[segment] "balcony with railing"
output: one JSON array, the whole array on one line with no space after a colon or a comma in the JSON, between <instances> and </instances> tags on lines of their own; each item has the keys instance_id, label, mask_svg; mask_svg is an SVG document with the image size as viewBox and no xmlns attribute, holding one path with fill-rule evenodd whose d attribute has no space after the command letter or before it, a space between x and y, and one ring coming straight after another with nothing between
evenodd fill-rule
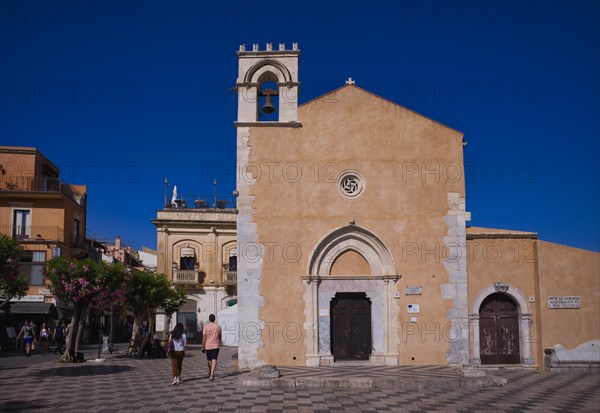
<instances>
[{"instance_id":1,"label":"balcony with railing","mask_svg":"<svg viewBox=\"0 0 600 413\"><path fill-rule=\"evenodd\" d=\"M57 177L44 177L26 176L4 175L0 175L0 191L30 192L61 193L68 197L80 206L85 206L85 195L72 188L72 186Z\"/></svg>"},{"instance_id":2,"label":"balcony with railing","mask_svg":"<svg viewBox=\"0 0 600 413\"><path fill-rule=\"evenodd\" d=\"M200 283L199 278L199 271L195 270L174 270L173 277L173 283L179 285L191 285Z\"/></svg>"},{"instance_id":3,"label":"balcony with railing","mask_svg":"<svg viewBox=\"0 0 600 413\"><path fill-rule=\"evenodd\" d=\"M56 226L35 225L31 226L21 225L0 225L0 233L10 236L15 239L22 241L40 241L44 242L52 241L64 243L64 232L63 228Z\"/></svg>"},{"instance_id":4,"label":"balcony with railing","mask_svg":"<svg viewBox=\"0 0 600 413\"><path fill-rule=\"evenodd\" d=\"M165 209L236 209L236 202L237 198L233 196L218 196L202 194L183 194L178 196L176 200L166 200Z\"/></svg>"},{"instance_id":5,"label":"balcony with railing","mask_svg":"<svg viewBox=\"0 0 600 413\"><path fill-rule=\"evenodd\" d=\"M226 271L226 285L229 286L237 285L237 271Z\"/></svg>"}]
</instances>

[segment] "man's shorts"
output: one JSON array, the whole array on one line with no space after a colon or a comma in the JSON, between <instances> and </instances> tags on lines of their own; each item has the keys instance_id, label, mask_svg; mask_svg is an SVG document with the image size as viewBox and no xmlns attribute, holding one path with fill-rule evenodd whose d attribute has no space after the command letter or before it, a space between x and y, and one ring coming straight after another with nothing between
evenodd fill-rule
<instances>
[{"instance_id":1,"label":"man's shorts","mask_svg":"<svg viewBox=\"0 0 600 413\"><path fill-rule=\"evenodd\" d=\"M23 343L26 344L31 344L33 340L33 337L24 338L26 337L23 338Z\"/></svg>"},{"instance_id":2,"label":"man's shorts","mask_svg":"<svg viewBox=\"0 0 600 413\"><path fill-rule=\"evenodd\" d=\"M217 360L219 352L219 351L218 347L217 349L206 350L206 356L208 361L215 360Z\"/></svg>"}]
</instances>

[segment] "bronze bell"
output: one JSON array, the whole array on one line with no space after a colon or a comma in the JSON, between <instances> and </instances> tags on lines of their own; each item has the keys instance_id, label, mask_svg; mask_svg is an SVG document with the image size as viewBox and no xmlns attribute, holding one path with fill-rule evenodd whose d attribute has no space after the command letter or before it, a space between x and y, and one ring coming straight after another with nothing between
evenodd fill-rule
<instances>
[{"instance_id":1,"label":"bronze bell","mask_svg":"<svg viewBox=\"0 0 600 413\"><path fill-rule=\"evenodd\" d=\"M265 100L262 110L265 114L270 114L274 113L276 109L275 108L273 105L272 101L271 96L270 94L267 94Z\"/></svg>"}]
</instances>

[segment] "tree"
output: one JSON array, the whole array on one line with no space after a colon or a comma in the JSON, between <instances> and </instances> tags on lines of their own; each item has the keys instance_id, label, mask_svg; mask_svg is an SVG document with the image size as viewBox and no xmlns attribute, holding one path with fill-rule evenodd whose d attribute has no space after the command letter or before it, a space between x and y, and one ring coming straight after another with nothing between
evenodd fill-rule
<instances>
[{"instance_id":1,"label":"tree","mask_svg":"<svg viewBox=\"0 0 600 413\"><path fill-rule=\"evenodd\" d=\"M18 270L18 263L23 252L22 248L17 241L5 235L0 235L0 297L4 300L0 305L0 309L9 306L10 300L14 298L19 298L25 295L29 287L26 279Z\"/></svg>"},{"instance_id":2,"label":"tree","mask_svg":"<svg viewBox=\"0 0 600 413\"><path fill-rule=\"evenodd\" d=\"M180 308L186 301L186 296L185 291L178 290L174 287L172 287L169 292L167 299L163 302L162 307L164 309L166 317L165 318L165 322L163 328L163 335L162 339L166 341L168 338L168 330L171 323L171 318L172 314Z\"/></svg>"},{"instance_id":3,"label":"tree","mask_svg":"<svg viewBox=\"0 0 600 413\"><path fill-rule=\"evenodd\" d=\"M78 362L77 353L82 334L85 317L90 308L106 308L112 305L125 301L125 295L129 284L130 274L122 263L114 263L96 262L88 259L84 260L72 260L62 257L48 261L45 271L46 279L50 281L52 294L63 303L72 303L74 307L74 312L66 343L66 350L61 360L65 362Z\"/></svg>"},{"instance_id":4,"label":"tree","mask_svg":"<svg viewBox=\"0 0 600 413\"><path fill-rule=\"evenodd\" d=\"M181 306L185 300L185 294L174 289L172 284L164 274L155 274L145 271L133 270L128 290L127 301L127 305L134 314L134 324L131 338L130 353L137 340L143 320L148 320L148 333L139 345L140 348L144 348L148 341L155 331L154 321L157 308L167 306L171 309L171 313Z\"/></svg>"}]
</instances>

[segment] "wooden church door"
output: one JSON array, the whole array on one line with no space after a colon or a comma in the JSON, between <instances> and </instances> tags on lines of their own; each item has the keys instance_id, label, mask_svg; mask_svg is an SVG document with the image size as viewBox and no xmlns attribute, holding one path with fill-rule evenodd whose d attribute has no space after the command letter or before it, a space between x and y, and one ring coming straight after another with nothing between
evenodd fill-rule
<instances>
[{"instance_id":1,"label":"wooden church door","mask_svg":"<svg viewBox=\"0 0 600 413\"><path fill-rule=\"evenodd\" d=\"M503 294L495 293L486 298L481 305L479 312L480 346L480 355L482 364L512 364L520 362L520 342L517 306L511 298Z\"/></svg>"},{"instance_id":2,"label":"wooden church door","mask_svg":"<svg viewBox=\"0 0 600 413\"><path fill-rule=\"evenodd\" d=\"M364 293L337 293L330 305L331 319L331 350L334 360L368 360L372 350L371 323L371 303Z\"/></svg>"}]
</instances>

